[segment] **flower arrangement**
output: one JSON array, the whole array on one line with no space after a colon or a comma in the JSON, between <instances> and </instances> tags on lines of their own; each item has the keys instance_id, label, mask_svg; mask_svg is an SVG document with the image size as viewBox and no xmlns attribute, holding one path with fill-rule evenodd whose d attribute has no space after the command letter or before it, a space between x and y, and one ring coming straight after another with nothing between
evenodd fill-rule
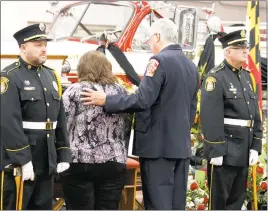
<instances>
[{"instance_id":1,"label":"flower arrangement","mask_svg":"<svg viewBox=\"0 0 268 211\"><path fill-rule=\"evenodd\" d=\"M117 76L118 83L122 85L124 88L125 86L126 91L130 94L135 92L138 87L133 84L132 83L128 81L129 82L126 82L120 78L118 77Z\"/></svg>"},{"instance_id":2,"label":"flower arrangement","mask_svg":"<svg viewBox=\"0 0 268 211\"><path fill-rule=\"evenodd\" d=\"M207 182L205 183L199 183L194 180L189 180L191 181L188 181L186 204L186 209L189 210L207 210L208 208L209 197L208 192Z\"/></svg>"},{"instance_id":3,"label":"flower arrangement","mask_svg":"<svg viewBox=\"0 0 268 211\"><path fill-rule=\"evenodd\" d=\"M200 103L201 91L199 90L197 94L197 100L198 98L197 107L196 115L195 117L194 124L191 129L192 138L191 141L191 146L195 149L196 149L202 146L204 137L201 131L200 118Z\"/></svg>"},{"instance_id":4,"label":"flower arrangement","mask_svg":"<svg viewBox=\"0 0 268 211\"><path fill-rule=\"evenodd\" d=\"M262 141L263 145L262 150L263 148L262 154L259 160L261 160L257 163L256 172L256 182L257 196L258 204L267 204L267 174L266 176L267 156L266 138L267 132L267 120L264 120L263 125L263 139ZM245 203L249 202L253 202L253 182L252 171L252 167L250 167L249 170L247 183L246 198Z\"/></svg>"},{"instance_id":5,"label":"flower arrangement","mask_svg":"<svg viewBox=\"0 0 268 211\"><path fill-rule=\"evenodd\" d=\"M266 203L267 201L267 181L265 181L264 172L264 168L263 164L259 162L257 165L256 172L256 185L257 193L258 203ZM252 169L250 166L249 171L247 183L246 200L247 201L253 201L253 180L252 173ZM266 194L266 198L265 196Z\"/></svg>"}]
</instances>

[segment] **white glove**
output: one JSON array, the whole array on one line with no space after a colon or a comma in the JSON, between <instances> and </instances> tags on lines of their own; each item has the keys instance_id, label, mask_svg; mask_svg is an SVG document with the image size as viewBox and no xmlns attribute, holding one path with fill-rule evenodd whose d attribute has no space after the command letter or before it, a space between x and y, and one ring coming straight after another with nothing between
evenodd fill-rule
<instances>
[{"instance_id":1,"label":"white glove","mask_svg":"<svg viewBox=\"0 0 268 211\"><path fill-rule=\"evenodd\" d=\"M221 157L211 158L210 164L217 166L221 166L223 162L223 156L219 156Z\"/></svg>"},{"instance_id":2,"label":"white glove","mask_svg":"<svg viewBox=\"0 0 268 211\"><path fill-rule=\"evenodd\" d=\"M256 164L257 164L258 160L258 152L256 150L250 149L249 161L249 165L252 166Z\"/></svg>"},{"instance_id":3,"label":"white glove","mask_svg":"<svg viewBox=\"0 0 268 211\"><path fill-rule=\"evenodd\" d=\"M35 177L33 169L32 161L31 161L27 163L21 167L22 169L22 181L24 181L29 180L34 181L34 177Z\"/></svg>"},{"instance_id":4,"label":"white glove","mask_svg":"<svg viewBox=\"0 0 268 211\"><path fill-rule=\"evenodd\" d=\"M67 162L60 162L62 163L58 163L57 166L57 172L60 173L61 173L67 170L70 166L71 165Z\"/></svg>"}]
</instances>

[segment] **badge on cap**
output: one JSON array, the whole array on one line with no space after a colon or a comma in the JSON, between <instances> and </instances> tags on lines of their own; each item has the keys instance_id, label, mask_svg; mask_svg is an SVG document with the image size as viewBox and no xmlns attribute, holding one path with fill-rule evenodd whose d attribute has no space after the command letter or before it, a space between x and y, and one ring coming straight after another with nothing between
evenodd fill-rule
<instances>
[{"instance_id":1,"label":"badge on cap","mask_svg":"<svg viewBox=\"0 0 268 211\"><path fill-rule=\"evenodd\" d=\"M54 81L53 80L52 84L55 90L58 92L58 86L56 82Z\"/></svg>"},{"instance_id":2,"label":"badge on cap","mask_svg":"<svg viewBox=\"0 0 268 211\"><path fill-rule=\"evenodd\" d=\"M39 25L39 29L42 31L45 31L46 27L44 23L40 23Z\"/></svg>"},{"instance_id":3,"label":"badge on cap","mask_svg":"<svg viewBox=\"0 0 268 211\"><path fill-rule=\"evenodd\" d=\"M242 30L240 34L240 35L243 39L246 35L246 31L244 30Z\"/></svg>"},{"instance_id":4,"label":"badge on cap","mask_svg":"<svg viewBox=\"0 0 268 211\"><path fill-rule=\"evenodd\" d=\"M206 79L205 83L205 87L206 91L213 91L215 87L216 79L214 77L210 76Z\"/></svg>"},{"instance_id":5,"label":"badge on cap","mask_svg":"<svg viewBox=\"0 0 268 211\"><path fill-rule=\"evenodd\" d=\"M159 66L159 62L157 60L153 59L151 59L148 64L146 70L146 76L153 77L158 66Z\"/></svg>"},{"instance_id":6,"label":"badge on cap","mask_svg":"<svg viewBox=\"0 0 268 211\"><path fill-rule=\"evenodd\" d=\"M6 92L8 88L8 80L9 82L8 78L4 77L1 77L1 89L0 93L2 94Z\"/></svg>"}]
</instances>

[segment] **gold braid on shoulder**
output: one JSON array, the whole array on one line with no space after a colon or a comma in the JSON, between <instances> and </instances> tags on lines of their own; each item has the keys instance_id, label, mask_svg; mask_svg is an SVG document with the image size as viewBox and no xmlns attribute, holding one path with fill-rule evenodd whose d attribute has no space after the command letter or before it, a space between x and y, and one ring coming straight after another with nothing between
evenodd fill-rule
<instances>
[{"instance_id":1,"label":"gold braid on shoulder","mask_svg":"<svg viewBox=\"0 0 268 211\"><path fill-rule=\"evenodd\" d=\"M59 99L61 99L62 93L62 86L60 80L60 78L54 69L53 72L56 78L57 86L58 84L58 89Z\"/></svg>"},{"instance_id":2,"label":"gold braid on shoulder","mask_svg":"<svg viewBox=\"0 0 268 211\"><path fill-rule=\"evenodd\" d=\"M252 83L254 92L256 93L256 83L254 75L250 72L250 76Z\"/></svg>"}]
</instances>

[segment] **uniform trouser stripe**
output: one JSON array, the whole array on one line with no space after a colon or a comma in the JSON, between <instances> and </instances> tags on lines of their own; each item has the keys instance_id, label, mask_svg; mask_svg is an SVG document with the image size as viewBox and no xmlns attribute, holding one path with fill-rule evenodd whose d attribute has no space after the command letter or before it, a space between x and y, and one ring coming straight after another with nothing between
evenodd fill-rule
<instances>
[{"instance_id":1,"label":"uniform trouser stripe","mask_svg":"<svg viewBox=\"0 0 268 211\"><path fill-rule=\"evenodd\" d=\"M1 174L1 195L0 204L1 202L0 206L0 210L3 210L3 201L4 187L4 171L2 171Z\"/></svg>"},{"instance_id":2,"label":"uniform trouser stripe","mask_svg":"<svg viewBox=\"0 0 268 211\"><path fill-rule=\"evenodd\" d=\"M209 199L209 210L211 210L212 196L212 185L213 171L213 163L211 166L211 173L210 184Z\"/></svg>"}]
</instances>

